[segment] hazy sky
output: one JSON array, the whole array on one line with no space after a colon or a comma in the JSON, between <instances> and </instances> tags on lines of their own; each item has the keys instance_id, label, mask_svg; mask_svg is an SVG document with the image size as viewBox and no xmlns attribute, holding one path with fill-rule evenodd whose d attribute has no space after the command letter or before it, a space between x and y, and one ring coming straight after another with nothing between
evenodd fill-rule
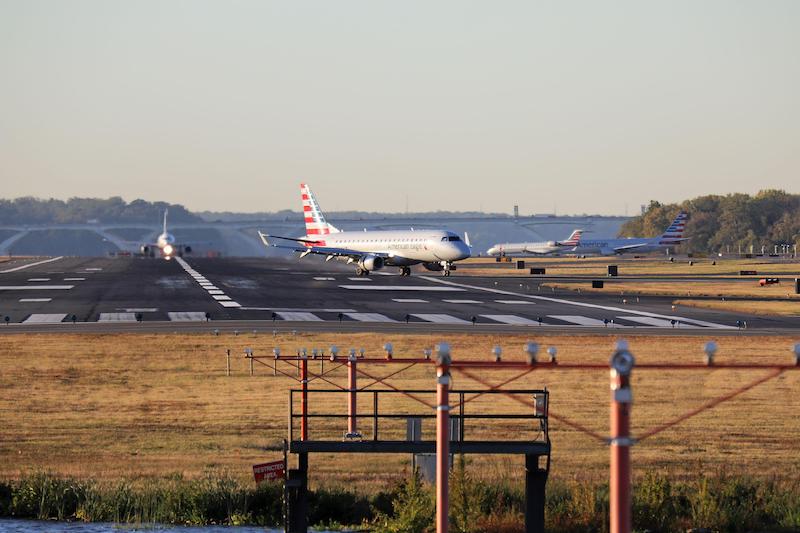
<instances>
[{"instance_id":1,"label":"hazy sky","mask_svg":"<svg viewBox=\"0 0 800 533\"><path fill-rule=\"evenodd\" d=\"M675 201L702 194L778 188L800 193L800 1L533 2L235 1L0 0L0 197L118 196L181 203L192 209L255 211L299 208L298 182L309 181L325 210L359 209L401 211L434 209L508 211L518 203L522 212L633 213L648 200Z\"/></svg>"}]
</instances>

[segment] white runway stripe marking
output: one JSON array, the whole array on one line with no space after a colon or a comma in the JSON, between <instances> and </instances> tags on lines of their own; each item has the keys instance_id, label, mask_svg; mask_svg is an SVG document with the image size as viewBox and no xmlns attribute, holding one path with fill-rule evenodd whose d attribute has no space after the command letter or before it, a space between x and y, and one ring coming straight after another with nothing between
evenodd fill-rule
<instances>
[{"instance_id":1,"label":"white runway stripe marking","mask_svg":"<svg viewBox=\"0 0 800 533\"><path fill-rule=\"evenodd\" d=\"M33 286L27 285L23 286L0 286L0 291L6 291L29 290L68 290L72 289L75 285L35 285Z\"/></svg>"},{"instance_id":2,"label":"white runway stripe marking","mask_svg":"<svg viewBox=\"0 0 800 533\"><path fill-rule=\"evenodd\" d=\"M22 322L24 323L60 323L68 315L64 314L32 314Z\"/></svg>"},{"instance_id":3,"label":"white runway stripe marking","mask_svg":"<svg viewBox=\"0 0 800 533\"><path fill-rule=\"evenodd\" d=\"M349 277L347 278L351 281L360 281L358 282L364 281L369 282L373 281L370 278L366 277Z\"/></svg>"},{"instance_id":4,"label":"white runway stripe marking","mask_svg":"<svg viewBox=\"0 0 800 533\"><path fill-rule=\"evenodd\" d=\"M18 271L26 269L32 267L52 262L63 259L63 256L59 256L54 258L53 258L23 265L16 267L0 271L0 273L9 273Z\"/></svg>"},{"instance_id":5,"label":"white runway stripe marking","mask_svg":"<svg viewBox=\"0 0 800 533\"><path fill-rule=\"evenodd\" d=\"M117 311L126 312L126 313L149 312L157 312L159 308L116 308Z\"/></svg>"},{"instance_id":6,"label":"white runway stripe marking","mask_svg":"<svg viewBox=\"0 0 800 533\"><path fill-rule=\"evenodd\" d=\"M183 322L204 321L206 320L204 312L168 312L169 321Z\"/></svg>"},{"instance_id":7,"label":"white runway stripe marking","mask_svg":"<svg viewBox=\"0 0 800 533\"><path fill-rule=\"evenodd\" d=\"M363 322L396 322L396 321L384 315L377 313L345 313L345 315L355 320Z\"/></svg>"},{"instance_id":8,"label":"white runway stripe marking","mask_svg":"<svg viewBox=\"0 0 800 533\"><path fill-rule=\"evenodd\" d=\"M630 316L618 316L617 318L649 326L673 328L672 323L668 320L650 317ZM677 321L674 327L698 329L698 326L683 324Z\"/></svg>"},{"instance_id":9,"label":"white runway stripe marking","mask_svg":"<svg viewBox=\"0 0 800 533\"><path fill-rule=\"evenodd\" d=\"M363 290L386 291L419 291L442 292L464 292L464 289L452 287L442 287L423 285L418 285L414 286L408 285L339 285L340 288L351 290Z\"/></svg>"},{"instance_id":10,"label":"white runway stripe marking","mask_svg":"<svg viewBox=\"0 0 800 533\"><path fill-rule=\"evenodd\" d=\"M122 313L100 313L98 322L136 322L136 318L135 313L131 312L124 312Z\"/></svg>"},{"instance_id":11,"label":"white runway stripe marking","mask_svg":"<svg viewBox=\"0 0 800 533\"><path fill-rule=\"evenodd\" d=\"M313 279L317 281L335 281L335 278L331 277L314 277Z\"/></svg>"},{"instance_id":12,"label":"white runway stripe marking","mask_svg":"<svg viewBox=\"0 0 800 533\"><path fill-rule=\"evenodd\" d=\"M538 325L540 324L536 321L514 315L493 315L485 314L480 316L502 323L512 325Z\"/></svg>"},{"instance_id":13,"label":"white runway stripe marking","mask_svg":"<svg viewBox=\"0 0 800 533\"><path fill-rule=\"evenodd\" d=\"M578 325L584 326L607 327L603 320L594 318L576 315L547 315L551 318ZM613 327L626 327L628 326L621 326L618 324L614 324ZM612 327L610 323L607 326Z\"/></svg>"},{"instance_id":14,"label":"white runway stripe marking","mask_svg":"<svg viewBox=\"0 0 800 533\"><path fill-rule=\"evenodd\" d=\"M83 277L72 277L70 278L64 278L63 281L83 281L87 279Z\"/></svg>"},{"instance_id":15,"label":"white runway stripe marking","mask_svg":"<svg viewBox=\"0 0 800 533\"><path fill-rule=\"evenodd\" d=\"M495 300L495 302L503 304L514 305L534 305L534 302L533 302L526 300Z\"/></svg>"},{"instance_id":16,"label":"white runway stripe marking","mask_svg":"<svg viewBox=\"0 0 800 533\"><path fill-rule=\"evenodd\" d=\"M446 303L457 304L479 304L483 303L481 301L465 299L466 300L452 299L443 299L445 300L441 300Z\"/></svg>"},{"instance_id":17,"label":"white runway stripe marking","mask_svg":"<svg viewBox=\"0 0 800 533\"><path fill-rule=\"evenodd\" d=\"M437 278L423 276L419 278L435 283L443 284L448 286L463 287L468 289L477 290L510 296L523 297L529 299L570 305L585 308L600 309L617 313L627 313L658 318L678 320L682 322L719 329L738 329L734 326L731 326L710 322L678 316L660 314L643 311L636 311L613 306L609 306L543 296L522 294L516 293L511 291L458 283Z\"/></svg>"},{"instance_id":18,"label":"white runway stripe marking","mask_svg":"<svg viewBox=\"0 0 800 533\"><path fill-rule=\"evenodd\" d=\"M92 272L102 271L104 269L100 267L91 267L84 270Z\"/></svg>"},{"instance_id":19,"label":"white runway stripe marking","mask_svg":"<svg viewBox=\"0 0 800 533\"><path fill-rule=\"evenodd\" d=\"M176 257L175 260L189 275L197 281L201 288L207 291L210 296L219 304L223 307L228 308L240 308L241 306L238 302L234 301L221 290L208 280L201 274L194 269L181 257Z\"/></svg>"},{"instance_id":20,"label":"white runway stripe marking","mask_svg":"<svg viewBox=\"0 0 800 533\"><path fill-rule=\"evenodd\" d=\"M470 324L471 322L450 315L444 314L414 314L410 315L425 321L436 323L449 324Z\"/></svg>"},{"instance_id":21,"label":"white runway stripe marking","mask_svg":"<svg viewBox=\"0 0 800 533\"><path fill-rule=\"evenodd\" d=\"M276 312L276 314L286 321L301 321L305 322L312 321L322 321L322 319L312 313L306 312Z\"/></svg>"},{"instance_id":22,"label":"white runway stripe marking","mask_svg":"<svg viewBox=\"0 0 800 533\"><path fill-rule=\"evenodd\" d=\"M50 278L31 278L26 281L30 282L46 282L50 281Z\"/></svg>"},{"instance_id":23,"label":"white runway stripe marking","mask_svg":"<svg viewBox=\"0 0 800 533\"><path fill-rule=\"evenodd\" d=\"M44 302L49 302L53 300L50 298L24 298L19 300L20 303L25 303Z\"/></svg>"},{"instance_id":24,"label":"white runway stripe marking","mask_svg":"<svg viewBox=\"0 0 800 533\"><path fill-rule=\"evenodd\" d=\"M391 299L395 302L400 303L428 303L428 300L411 298L407 299L401 298L397 298L395 299Z\"/></svg>"}]
</instances>

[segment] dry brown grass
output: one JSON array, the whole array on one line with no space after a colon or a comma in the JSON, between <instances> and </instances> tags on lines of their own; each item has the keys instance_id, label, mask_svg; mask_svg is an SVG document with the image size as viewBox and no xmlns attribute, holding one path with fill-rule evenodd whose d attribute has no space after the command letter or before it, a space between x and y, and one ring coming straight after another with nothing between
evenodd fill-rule
<instances>
[{"instance_id":1,"label":"dry brown grass","mask_svg":"<svg viewBox=\"0 0 800 533\"><path fill-rule=\"evenodd\" d=\"M279 443L286 435L287 389L297 385L285 377L272 377L268 368L256 366L256 377L249 377L242 351L247 345L266 355L276 343L286 352L299 347L362 346L376 356L383 341L393 341L397 354L418 355L421 349L443 339L452 344L454 359L488 358L492 344L506 346L507 358L522 358L521 347L527 337L511 335L490 336L358 335L314 334L278 337L183 335L28 335L4 335L0 354L0 414L4 426L0 438L0 477L14 477L31 469L44 468L63 474L103 479L158 476L176 472L193 477L208 469L226 469L246 479L252 464L280 456L262 448ZM725 467L731 471L761 475L797 473L800 457L797 453L800 372L788 372L777 379L636 446L632 456L638 472L662 467L677 476ZM674 417L714 397L741 386L764 372L706 370L687 372L635 372L633 424L635 434ZM606 435L608 430L608 373L603 371L535 371L513 385L521 387L549 387L552 411ZM311 455L314 482L379 485L408 471L409 457ZM559 477L603 477L607 468L608 447L560 422L552 420L553 474ZM789 362L791 337L721 337L718 360ZM693 337L632 337L629 344L639 361L699 361L703 340ZM536 338L542 345L557 344L561 361L607 362L614 337L574 335ZM485 476L520 478L519 458L480 458ZM396 387L432 389L434 382L433 367L417 367L392 380ZM455 373L455 388L480 388L480 384ZM483 402L485 410L521 409L514 403ZM323 405L312 404L313 409L345 410L343 397ZM233 376L225 377L225 350L233 352ZM495 384L513 372L482 373ZM331 378L344 385L346 377L340 369ZM372 366L369 371L382 376L391 370Z\"/></svg>"},{"instance_id":2,"label":"dry brown grass","mask_svg":"<svg viewBox=\"0 0 800 533\"><path fill-rule=\"evenodd\" d=\"M800 262L790 262L774 261L762 259L716 259L716 265L712 264L713 259L693 259L693 265L689 265L688 260L680 260L672 263L662 258L595 257L582 259L549 257L551 258L525 258L525 270L517 270L515 263L496 263L494 259L474 258L459 264L458 275L499 276L530 276L528 267L545 267L547 275L558 276L593 276L606 277L608 264L618 264L621 277L630 276L659 276L682 275L715 276L739 276L740 270L754 270L760 273L779 274L783 276L800 276Z\"/></svg>"},{"instance_id":3,"label":"dry brown grass","mask_svg":"<svg viewBox=\"0 0 800 533\"><path fill-rule=\"evenodd\" d=\"M674 305L679 305L702 308L719 310L731 312L739 312L760 315L769 315L792 316L800 317L800 302L796 301L773 301L751 300L747 301L735 300L717 301L705 300L679 299L674 301Z\"/></svg>"}]
</instances>

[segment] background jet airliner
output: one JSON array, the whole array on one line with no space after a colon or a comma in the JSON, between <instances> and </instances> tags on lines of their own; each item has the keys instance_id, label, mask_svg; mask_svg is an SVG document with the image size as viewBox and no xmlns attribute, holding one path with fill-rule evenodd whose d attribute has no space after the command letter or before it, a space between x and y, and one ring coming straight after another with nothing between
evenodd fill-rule
<instances>
[{"instance_id":1,"label":"background jet airliner","mask_svg":"<svg viewBox=\"0 0 800 533\"><path fill-rule=\"evenodd\" d=\"M176 255L181 256L185 253L191 253L192 249L191 246L185 243L180 244L176 244L174 236L167 231L167 222L168 208L164 212L162 233L157 238L155 243L149 243L141 245L140 250L143 255L154 257L157 251L167 260Z\"/></svg>"},{"instance_id":2,"label":"background jet airliner","mask_svg":"<svg viewBox=\"0 0 800 533\"><path fill-rule=\"evenodd\" d=\"M520 257L553 254L559 252L564 252L571 251L573 247L577 246L581 238L582 230L577 229L564 241L523 242L517 243L505 243L493 245L486 253L490 256L513 256Z\"/></svg>"},{"instance_id":3,"label":"background jet airliner","mask_svg":"<svg viewBox=\"0 0 800 533\"><path fill-rule=\"evenodd\" d=\"M410 276L410 265L421 264L430 271L442 271L444 276L449 276L451 270L455 269L454 262L468 258L470 254L469 243L464 241L456 234L447 230L373 231L341 231L326 221L312 192L306 184L301 184L301 194L307 235L303 238L282 237L258 232L265 246L289 249L301 253L300 258L310 254L326 255L326 261L336 258L356 265L356 275L363 276L387 266L398 267L402 276ZM275 238L298 243L293 246L271 244L267 238Z\"/></svg>"},{"instance_id":4,"label":"background jet airliner","mask_svg":"<svg viewBox=\"0 0 800 533\"><path fill-rule=\"evenodd\" d=\"M680 212L664 233L660 237L646 238L604 239L591 239L583 240L569 252L578 255L609 255L629 253L643 253L664 250L678 245L689 238L682 238L688 216L687 212Z\"/></svg>"}]
</instances>

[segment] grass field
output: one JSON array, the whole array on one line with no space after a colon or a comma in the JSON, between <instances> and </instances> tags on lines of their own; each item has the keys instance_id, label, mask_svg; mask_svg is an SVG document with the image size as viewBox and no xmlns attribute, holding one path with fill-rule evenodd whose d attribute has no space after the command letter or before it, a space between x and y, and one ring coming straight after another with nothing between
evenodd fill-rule
<instances>
[{"instance_id":1,"label":"grass field","mask_svg":"<svg viewBox=\"0 0 800 533\"><path fill-rule=\"evenodd\" d=\"M699 296L710 297L748 297L761 298L765 300L797 301L796 306L800 307L800 295L794 293L794 287L788 284L776 284L760 287L756 280L745 282L714 281L713 278L701 281L626 281L612 278L606 280L602 289L593 289L589 280L581 282L545 282L541 286L591 293L635 295L654 295L695 297Z\"/></svg>"},{"instance_id":2,"label":"grass field","mask_svg":"<svg viewBox=\"0 0 800 533\"><path fill-rule=\"evenodd\" d=\"M750 300L746 301L738 300L731 300L719 301L713 300L679 299L672 302L676 305L679 305L717 310L731 312L738 312L759 315L775 315L800 317L800 301L776 301Z\"/></svg>"},{"instance_id":3,"label":"grass field","mask_svg":"<svg viewBox=\"0 0 800 533\"><path fill-rule=\"evenodd\" d=\"M525 270L517 270L515 263L496 263L494 259L486 258L475 258L459 263L458 274L488 276L518 276L529 277L529 267L544 267L548 276L593 276L606 277L608 264L618 265L620 277L633 276L683 276L687 275L710 276L739 276L740 270L756 270L758 274L755 279L771 274L795 277L800 275L800 261L771 260L762 258L746 259L692 259L692 266L687 258L670 262L663 258L598 257L582 258L525 258Z\"/></svg>"},{"instance_id":4,"label":"grass field","mask_svg":"<svg viewBox=\"0 0 800 533\"><path fill-rule=\"evenodd\" d=\"M298 385L286 377L273 377L269 368L258 366L252 378L242 354L246 346L266 356L276 344L286 353L301 347L364 347L369 355L379 355L382 342L393 341L397 357L418 354L442 339L452 343L454 359L488 358L493 344L504 345L506 358L523 360L521 348L527 337L509 335L495 336L358 335L308 334L278 336L146 335L29 335L4 335L0 354L0 416L4 422L0 440L0 478L13 478L37 468L82 478L158 477L175 473L195 478L210 470L226 470L246 480L254 463L279 458L279 451L264 451L286 437L287 390ZM791 372L645 441L632 450L637 474L660 469L678 477L722 469L759 476L800 476L800 456L795 445L800 439L799 400L800 372ZM639 371L634 376L634 435L675 417L715 397L742 386L765 372L703 370L687 372ZM605 435L608 431L608 374L604 371L558 372L539 370L512 384L529 388L545 386L551 391L551 411ZM409 457L389 455L379 457L311 455L312 483L353 485L369 488L404 475L409 471ZM557 478L602 479L607 473L608 447L556 420L552 420L553 474ZM727 337L719 339L718 360L772 362L791 362L792 337ZM638 361L701 361L703 339L632 337L630 346ZM534 338L544 346L557 345L560 361L608 362L613 336L570 336ZM483 476L493 479L521 477L520 459L505 457L472 457ZM418 366L391 380L396 387L433 389L434 368ZM516 403L477 402L469 407L497 411L525 409ZM344 397L311 405L311 409L345 412ZM481 388L480 384L460 374L454 374L454 388ZM481 373L495 384L512 376L511 372ZM225 376L225 349L232 350L232 377ZM347 383L343 368L329 375L336 383ZM370 367L369 372L382 376L398 368ZM326 428L339 436L345 428L341 427Z\"/></svg>"}]
</instances>

